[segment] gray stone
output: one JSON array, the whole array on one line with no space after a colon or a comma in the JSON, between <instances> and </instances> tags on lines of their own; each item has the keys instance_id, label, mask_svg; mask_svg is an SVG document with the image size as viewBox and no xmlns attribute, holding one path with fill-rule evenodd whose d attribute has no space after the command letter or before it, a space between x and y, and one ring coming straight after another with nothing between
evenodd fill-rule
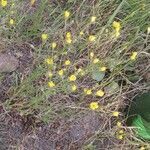
<instances>
[{"instance_id":1,"label":"gray stone","mask_svg":"<svg viewBox=\"0 0 150 150\"><path fill-rule=\"evenodd\" d=\"M16 70L19 65L19 63L17 59L15 57L8 54L0 54L0 73L5 72L11 72L15 70Z\"/></svg>"}]
</instances>

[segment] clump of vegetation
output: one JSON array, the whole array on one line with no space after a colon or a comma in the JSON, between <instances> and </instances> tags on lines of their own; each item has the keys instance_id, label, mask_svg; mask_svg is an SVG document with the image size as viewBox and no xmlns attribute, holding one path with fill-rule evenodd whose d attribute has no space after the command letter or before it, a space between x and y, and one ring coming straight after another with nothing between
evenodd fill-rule
<instances>
[{"instance_id":1,"label":"clump of vegetation","mask_svg":"<svg viewBox=\"0 0 150 150\"><path fill-rule=\"evenodd\" d=\"M85 116L89 116L93 115L99 117L99 124L90 134L86 134L81 145L79 145L79 149L98 149L103 148L98 144L105 138L116 142L110 142L107 144L102 144L104 149L110 148L115 149L121 148L128 149L132 148L135 149L150 148L148 142L138 139L134 134L132 128L125 126L126 119L124 110L136 94L144 92L149 90L149 78L144 77L148 74L149 68L149 57L150 27L149 14L150 2L146 0L139 1L135 0L91 0L83 1L77 0L55 1L42 0L41 2L35 0L27 1L10 0L12 1L1 0L0 19L0 31L2 44L6 46L6 52L8 48L21 62L26 61L27 57L24 60L20 59L22 53L26 53L33 58L25 68L21 69L21 65L13 74L13 82L7 91L7 98L1 104L7 113L15 112L23 117L31 115L35 117L36 122L42 122L45 124L49 124L59 119L63 120L67 123L74 122L73 120L82 120ZM24 52L20 51L21 46Z\"/></svg>"}]
</instances>

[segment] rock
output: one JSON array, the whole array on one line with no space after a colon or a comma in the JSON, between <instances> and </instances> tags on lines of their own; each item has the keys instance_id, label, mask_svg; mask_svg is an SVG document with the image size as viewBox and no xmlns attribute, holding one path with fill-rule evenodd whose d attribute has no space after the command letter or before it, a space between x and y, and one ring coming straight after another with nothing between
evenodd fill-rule
<instances>
[{"instance_id":1,"label":"rock","mask_svg":"<svg viewBox=\"0 0 150 150\"><path fill-rule=\"evenodd\" d=\"M11 72L15 70L16 70L19 65L19 63L17 59L15 57L8 54L0 54L0 73L5 72Z\"/></svg>"}]
</instances>

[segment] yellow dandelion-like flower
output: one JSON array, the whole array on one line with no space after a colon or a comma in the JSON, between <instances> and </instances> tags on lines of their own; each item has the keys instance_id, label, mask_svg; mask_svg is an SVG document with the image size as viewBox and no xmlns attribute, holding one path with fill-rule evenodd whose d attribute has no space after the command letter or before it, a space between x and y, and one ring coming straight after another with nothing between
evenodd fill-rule
<instances>
[{"instance_id":1,"label":"yellow dandelion-like flower","mask_svg":"<svg viewBox=\"0 0 150 150\"><path fill-rule=\"evenodd\" d=\"M72 91L76 91L77 90L77 86L76 85L72 85L71 88Z\"/></svg>"},{"instance_id":2,"label":"yellow dandelion-like flower","mask_svg":"<svg viewBox=\"0 0 150 150\"><path fill-rule=\"evenodd\" d=\"M93 61L94 64L98 63L99 61L98 57L97 59L96 57Z\"/></svg>"},{"instance_id":3,"label":"yellow dandelion-like flower","mask_svg":"<svg viewBox=\"0 0 150 150\"><path fill-rule=\"evenodd\" d=\"M90 89L86 89L85 87L84 92L86 95L91 95L92 94L92 90Z\"/></svg>"},{"instance_id":4,"label":"yellow dandelion-like flower","mask_svg":"<svg viewBox=\"0 0 150 150\"><path fill-rule=\"evenodd\" d=\"M124 134L124 130L119 130L118 134L119 133L120 134Z\"/></svg>"},{"instance_id":5,"label":"yellow dandelion-like flower","mask_svg":"<svg viewBox=\"0 0 150 150\"><path fill-rule=\"evenodd\" d=\"M120 121L117 122L117 127L121 127L122 125Z\"/></svg>"},{"instance_id":6,"label":"yellow dandelion-like flower","mask_svg":"<svg viewBox=\"0 0 150 150\"><path fill-rule=\"evenodd\" d=\"M84 35L84 32L82 31L80 31L79 35L80 33L80 36Z\"/></svg>"},{"instance_id":7,"label":"yellow dandelion-like flower","mask_svg":"<svg viewBox=\"0 0 150 150\"><path fill-rule=\"evenodd\" d=\"M71 64L70 60L66 60L65 63L66 67L67 66Z\"/></svg>"},{"instance_id":8,"label":"yellow dandelion-like flower","mask_svg":"<svg viewBox=\"0 0 150 150\"><path fill-rule=\"evenodd\" d=\"M14 19L10 19L9 22L10 25L13 25L14 23Z\"/></svg>"},{"instance_id":9,"label":"yellow dandelion-like flower","mask_svg":"<svg viewBox=\"0 0 150 150\"><path fill-rule=\"evenodd\" d=\"M54 74L50 71L48 72L48 76L51 78L53 75Z\"/></svg>"},{"instance_id":10,"label":"yellow dandelion-like flower","mask_svg":"<svg viewBox=\"0 0 150 150\"><path fill-rule=\"evenodd\" d=\"M1 5L2 7L6 7L7 5L7 0L1 0Z\"/></svg>"},{"instance_id":11,"label":"yellow dandelion-like flower","mask_svg":"<svg viewBox=\"0 0 150 150\"><path fill-rule=\"evenodd\" d=\"M94 53L92 52L90 52L90 58L93 58L94 57Z\"/></svg>"},{"instance_id":12,"label":"yellow dandelion-like flower","mask_svg":"<svg viewBox=\"0 0 150 150\"><path fill-rule=\"evenodd\" d=\"M30 2L31 6L34 5L34 4L36 0L31 0Z\"/></svg>"},{"instance_id":13,"label":"yellow dandelion-like flower","mask_svg":"<svg viewBox=\"0 0 150 150\"><path fill-rule=\"evenodd\" d=\"M96 36L92 35L90 35L88 39L89 39L90 42L94 42L96 40Z\"/></svg>"},{"instance_id":14,"label":"yellow dandelion-like flower","mask_svg":"<svg viewBox=\"0 0 150 150\"><path fill-rule=\"evenodd\" d=\"M69 11L65 11L64 14L64 18L67 19L69 18L70 14L70 12Z\"/></svg>"},{"instance_id":15,"label":"yellow dandelion-like flower","mask_svg":"<svg viewBox=\"0 0 150 150\"><path fill-rule=\"evenodd\" d=\"M71 38L71 33L69 32L66 33L66 38Z\"/></svg>"},{"instance_id":16,"label":"yellow dandelion-like flower","mask_svg":"<svg viewBox=\"0 0 150 150\"><path fill-rule=\"evenodd\" d=\"M99 106L98 102L91 102L89 107L91 108L89 109L95 110L99 108Z\"/></svg>"},{"instance_id":17,"label":"yellow dandelion-like flower","mask_svg":"<svg viewBox=\"0 0 150 150\"><path fill-rule=\"evenodd\" d=\"M117 33L118 32L119 32L121 28L121 26L120 22L114 21L112 25L115 29Z\"/></svg>"},{"instance_id":18,"label":"yellow dandelion-like flower","mask_svg":"<svg viewBox=\"0 0 150 150\"><path fill-rule=\"evenodd\" d=\"M41 35L42 40L44 41L48 39L48 34L44 33Z\"/></svg>"},{"instance_id":19,"label":"yellow dandelion-like flower","mask_svg":"<svg viewBox=\"0 0 150 150\"><path fill-rule=\"evenodd\" d=\"M123 135L117 135L117 139L122 140L123 139Z\"/></svg>"},{"instance_id":20,"label":"yellow dandelion-like flower","mask_svg":"<svg viewBox=\"0 0 150 150\"><path fill-rule=\"evenodd\" d=\"M119 112L117 111L113 112L112 114L114 117L118 117L119 116Z\"/></svg>"},{"instance_id":21,"label":"yellow dandelion-like flower","mask_svg":"<svg viewBox=\"0 0 150 150\"><path fill-rule=\"evenodd\" d=\"M58 71L59 76L63 76L64 72L63 69L62 69Z\"/></svg>"},{"instance_id":22,"label":"yellow dandelion-like flower","mask_svg":"<svg viewBox=\"0 0 150 150\"><path fill-rule=\"evenodd\" d=\"M103 90L99 90L96 92L96 96L103 97L105 93L104 92Z\"/></svg>"},{"instance_id":23,"label":"yellow dandelion-like flower","mask_svg":"<svg viewBox=\"0 0 150 150\"><path fill-rule=\"evenodd\" d=\"M135 60L136 58L138 53L136 52L132 52L132 53L130 57L131 60Z\"/></svg>"},{"instance_id":24,"label":"yellow dandelion-like flower","mask_svg":"<svg viewBox=\"0 0 150 150\"><path fill-rule=\"evenodd\" d=\"M66 42L67 44L71 44L72 43L72 39L70 38L66 38Z\"/></svg>"},{"instance_id":25,"label":"yellow dandelion-like flower","mask_svg":"<svg viewBox=\"0 0 150 150\"><path fill-rule=\"evenodd\" d=\"M69 81L75 81L76 80L76 76L75 75L71 75L69 78Z\"/></svg>"},{"instance_id":26,"label":"yellow dandelion-like flower","mask_svg":"<svg viewBox=\"0 0 150 150\"><path fill-rule=\"evenodd\" d=\"M97 17L96 16L92 16L91 19L91 23L94 23L95 22Z\"/></svg>"},{"instance_id":27,"label":"yellow dandelion-like flower","mask_svg":"<svg viewBox=\"0 0 150 150\"><path fill-rule=\"evenodd\" d=\"M48 65L52 65L53 63L53 59L52 58L49 58L45 59L45 61Z\"/></svg>"},{"instance_id":28,"label":"yellow dandelion-like flower","mask_svg":"<svg viewBox=\"0 0 150 150\"><path fill-rule=\"evenodd\" d=\"M100 67L100 71L105 72L107 68L105 67Z\"/></svg>"},{"instance_id":29,"label":"yellow dandelion-like flower","mask_svg":"<svg viewBox=\"0 0 150 150\"><path fill-rule=\"evenodd\" d=\"M57 44L56 42L52 42L51 46L54 50L56 48Z\"/></svg>"},{"instance_id":30,"label":"yellow dandelion-like flower","mask_svg":"<svg viewBox=\"0 0 150 150\"><path fill-rule=\"evenodd\" d=\"M53 81L49 81L51 82L48 82L48 85L50 88L55 87L55 83Z\"/></svg>"}]
</instances>

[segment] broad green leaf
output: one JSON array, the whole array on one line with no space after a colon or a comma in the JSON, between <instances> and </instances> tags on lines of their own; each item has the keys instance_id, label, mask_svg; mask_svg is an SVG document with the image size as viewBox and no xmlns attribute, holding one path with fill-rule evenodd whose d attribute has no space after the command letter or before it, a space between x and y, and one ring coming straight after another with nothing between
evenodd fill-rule
<instances>
[{"instance_id":1,"label":"broad green leaf","mask_svg":"<svg viewBox=\"0 0 150 150\"><path fill-rule=\"evenodd\" d=\"M105 72L102 72L98 70L94 70L92 73L92 78L97 81L101 81L104 77L105 76Z\"/></svg>"}]
</instances>

